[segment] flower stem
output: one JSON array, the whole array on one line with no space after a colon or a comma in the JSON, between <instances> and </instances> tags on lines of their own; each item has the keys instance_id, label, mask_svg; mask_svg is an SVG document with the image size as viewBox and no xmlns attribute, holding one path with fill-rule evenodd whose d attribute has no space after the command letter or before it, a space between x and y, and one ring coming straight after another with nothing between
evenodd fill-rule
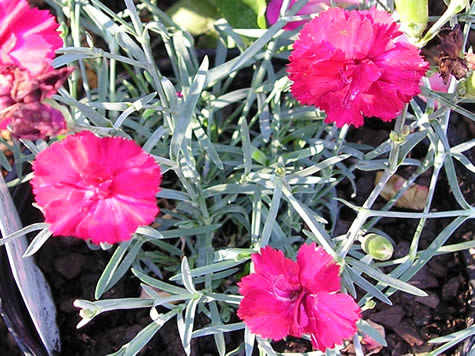
<instances>
[{"instance_id":1,"label":"flower stem","mask_svg":"<svg viewBox=\"0 0 475 356\"><path fill-rule=\"evenodd\" d=\"M353 222L348 231L346 237L346 241L338 254L341 258L345 257L351 248L354 242L357 238L362 227L366 220L370 215L369 210L377 199L386 184L397 169L398 163L399 148L403 141L398 139L392 141L391 150L389 156L389 163L387 168L386 168L382 177L373 190L370 195L364 203L356 218ZM396 120L394 131L397 137L401 137L403 135L403 131L408 104L407 104Z\"/></svg>"}]
</instances>

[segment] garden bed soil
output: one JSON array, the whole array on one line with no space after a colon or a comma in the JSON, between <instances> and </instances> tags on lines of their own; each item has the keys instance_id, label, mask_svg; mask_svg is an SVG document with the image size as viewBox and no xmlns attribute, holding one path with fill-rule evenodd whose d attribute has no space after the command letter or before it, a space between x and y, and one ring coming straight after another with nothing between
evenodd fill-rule
<instances>
[{"instance_id":1,"label":"garden bed soil","mask_svg":"<svg viewBox=\"0 0 475 356\"><path fill-rule=\"evenodd\" d=\"M75 356L104 355L116 351L131 339L151 321L147 310L118 311L101 314L83 328L77 330L76 326L80 319L77 310L72 304L75 299L93 300L95 285L110 257L111 251L91 251L82 240L71 238L51 238L36 255L38 264L45 274L51 286L58 313L57 320L60 329L63 350L62 355ZM377 355L414 355L429 351L437 347L426 342L430 339L464 329L471 311L469 301L471 297L466 267L461 252L434 257L410 282L425 291L430 295L424 298L398 293L391 296L392 306L378 303L374 309L363 313L363 317L384 327L388 346L380 351ZM175 322L171 319L142 351L140 355L184 355ZM409 248L409 241L416 228L418 220L406 220L385 218L376 225L393 238L396 243L395 257L405 256ZM113 289L104 294L103 298L139 297L140 293L139 282L128 273ZM388 133L386 128L372 128L368 125L349 135L356 142L360 141L376 145L378 140L384 140ZM443 178L439 182L432 208L436 210L449 210L457 207ZM450 221L443 219L428 220L421 237L420 248L425 248ZM374 182L374 172L359 172L357 179L358 196L353 201L360 205L369 193ZM301 339L289 338L285 341L274 343L276 350L283 352L311 351L311 344ZM195 339L192 347L193 355L217 355L212 338ZM14 343L0 322L0 349L7 355L20 355ZM474 224L468 223L459 228L448 242L452 243L473 240ZM467 199L474 199L473 176L464 176L464 171L460 169L461 184ZM338 234L346 231L354 216L352 211L345 208L343 212ZM35 208L23 212L24 225L38 219ZM473 123L466 121L464 125L459 124L460 132L474 132ZM340 185L339 196L349 199L350 186ZM242 339L242 334L227 335L229 343L235 343ZM373 208L378 209L385 203L380 197ZM420 178L419 184L427 183L428 175ZM197 318L197 326L206 324L206 320ZM398 173L406 177L410 172L406 169ZM444 355L454 355L457 348L448 351ZM352 354L351 344L346 350L348 354Z\"/></svg>"}]
</instances>

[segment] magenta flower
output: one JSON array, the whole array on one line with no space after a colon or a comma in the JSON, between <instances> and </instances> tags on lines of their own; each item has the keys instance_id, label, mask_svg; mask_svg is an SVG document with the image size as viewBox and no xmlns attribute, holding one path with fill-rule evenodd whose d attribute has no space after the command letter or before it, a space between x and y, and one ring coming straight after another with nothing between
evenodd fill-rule
<instances>
[{"instance_id":1,"label":"magenta flower","mask_svg":"<svg viewBox=\"0 0 475 356\"><path fill-rule=\"evenodd\" d=\"M48 11L31 8L26 0L0 0L0 65L13 64L22 68L28 69L33 75L42 71L45 63L49 64L54 56L55 51L64 44L57 31L58 25L55 19Z\"/></svg>"},{"instance_id":2,"label":"magenta flower","mask_svg":"<svg viewBox=\"0 0 475 356\"><path fill-rule=\"evenodd\" d=\"M31 182L37 203L43 210L46 222L51 224L50 229L54 235L67 235L85 239L91 239L93 243L107 242L114 243L130 239L138 226L151 224L159 211L155 197L158 192L161 179L160 167L155 163L154 159L133 141L117 137L100 138L87 131L83 131L54 144L38 154L33 164L34 177Z\"/></svg>"},{"instance_id":3,"label":"magenta flower","mask_svg":"<svg viewBox=\"0 0 475 356\"><path fill-rule=\"evenodd\" d=\"M293 82L291 89L292 93L302 104L313 105L326 111L327 116L325 123L335 122L339 128L346 124L352 124L356 127L363 125L363 116L376 116L385 121L391 121L413 97L420 92L419 81L430 65L420 56L420 50L415 46L397 40L401 33L389 14L372 8L368 11L347 11L336 7L321 13L303 28L294 44L288 67L289 77Z\"/></svg>"},{"instance_id":4,"label":"magenta flower","mask_svg":"<svg viewBox=\"0 0 475 356\"><path fill-rule=\"evenodd\" d=\"M316 243L309 245L302 245L299 250L296 262L284 256L282 252L268 247L261 249L260 254L253 254L252 258L255 268L255 272L243 278L238 284L240 292L244 297L240 304L237 314L246 324L253 333L278 341L288 335L300 337L304 334L309 334L314 348L324 352L327 348L331 348L354 335L356 331L356 323L360 318L360 309L351 296L341 293L337 293L340 289L339 267L330 255L321 248L316 248Z\"/></svg>"},{"instance_id":5,"label":"magenta flower","mask_svg":"<svg viewBox=\"0 0 475 356\"><path fill-rule=\"evenodd\" d=\"M302 9L298 11L296 15L305 15L316 14L329 8L331 4L331 0L309 0L303 7ZM280 14L280 10L282 6L283 0L271 0L267 6L266 15L268 23L271 25L277 22L279 18ZM335 3L339 6L344 7L354 5L359 5L360 0L336 0ZM293 30L306 23L311 20L305 21L297 21L288 23L284 28L286 30ZM297 0L290 0L289 8L290 10Z\"/></svg>"}]
</instances>

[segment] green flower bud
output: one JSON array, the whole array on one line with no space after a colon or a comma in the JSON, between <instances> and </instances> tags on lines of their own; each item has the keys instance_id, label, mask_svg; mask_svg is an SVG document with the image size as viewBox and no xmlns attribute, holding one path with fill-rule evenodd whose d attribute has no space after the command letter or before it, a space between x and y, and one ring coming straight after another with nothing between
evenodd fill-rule
<instances>
[{"instance_id":1,"label":"green flower bud","mask_svg":"<svg viewBox=\"0 0 475 356\"><path fill-rule=\"evenodd\" d=\"M452 15L454 15L458 13L467 7L469 3L469 0L450 0L450 3L448 4L448 8L446 11Z\"/></svg>"},{"instance_id":2,"label":"green flower bud","mask_svg":"<svg viewBox=\"0 0 475 356\"><path fill-rule=\"evenodd\" d=\"M365 252L376 260L385 261L391 258L394 250L392 243L386 238L378 234L373 233L369 233L363 237L361 244L363 251Z\"/></svg>"},{"instance_id":3,"label":"green flower bud","mask_svg":"<svg viewBox=\"0 0 475 356\"><path fill-rule=\"evenodd\" d=\"M395 5L400 18L401 26L404 33L413 38L419 38L423 32L426 28L428 23L428 0L396 0Z\"/></svg>"},{"instance_id":4,"label":"green flower bud","mask_svg":"<svg viewBox=\"0 0 475 356\"><path fill-rule=\"evenodd\" d=\"M473 73L464 81L460 83L458 89L457 87L457 92L459 95L469 99L475 99L475 72L471 72Z\"/></svg>"}]
</instances>

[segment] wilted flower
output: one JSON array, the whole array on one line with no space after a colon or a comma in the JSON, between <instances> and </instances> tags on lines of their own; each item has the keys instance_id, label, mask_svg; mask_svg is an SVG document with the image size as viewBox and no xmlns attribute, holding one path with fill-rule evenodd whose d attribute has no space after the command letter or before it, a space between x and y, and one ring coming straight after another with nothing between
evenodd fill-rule
<instances>
[{"instance_id":1,"label":"wilted flower","mask_svg":"<svg viewBox=\"0 0 475 356\"><path fill-rule=\"evenodd\" d=\"M57 31L58 25L54 17L46 10L40 10L30 7L27 0L0 0L0 65L12 64L28 70L34 75L41 72L45 63L49 64L54 56L55 51L64 44Z\"/></svg>"},{"instance_id":2,"label":"wilted flower","mask_svg":"<svg viewBox=\"0 0 475 356\"><path fill-rule=\"evenodd\" d=\"M66 128L66 123L61 113L47 105L40 102L54 94L64 82L74 69L71 67L62 68L57 70L53 69L46 65L43 67L43 71L33 77L28 70L20 68L14 65L0 66L0 129L4 129L10 124L13 136L26 139L36 139L56 135L62 130Z\"/></svg>"},{"instance_id":3,"label":"wilted flower","mask_svg":"<svg viewBox=\"0 0 475 356\"><path fill-rule=\"evenodd\" d=\"M43 210L46 222L51 224L50 229L54 235L69 235L84 239L91 239L93 243L107 242L114 243L130 239L138 226L150 224L159 211L155 196L158 192L161 179L160 167L155 163L154 159L133 141L117 137L100 138L87 131L83 131L54 144L38 154L33 164L34 176L31 182L37 203Z\"/></svg>"},{"instance_id":4,"label":"wilted flower","mask_svg":"<svg viewBox=\"0 0 475 356\"><path fill-rule=\"evenodd\" d=\"M42 139L47 136L55 136L66 131L66 123L61 112L49 106L49 105L37 102L33 102L24 105L20 105L17 110L13 112L12 116L9 121L12 135L17 138L32 140Z\"/></svg>"},{"instance_id":5,"label":"wilted flower","mask_svg":"<svg viewBox=\"0 0 475 356\"><path fill-rule=\"evenodd\" d=\"M238 315L246 324L253 333L278 341L288 335L300 337L304 334L310 334L312 345L317 349L324 352L326 348L331 348L354 335L356 331L356 323L360 317L360 309L351 296L341 293L337 293L340 289L339 267L330 255L321 248L316 248L316 243L309 245L302 245L298 252L297 263L285 257L282 252L268 247L261 249L260 254L253 254L252 258L255 268L255 272L245 277L238 283L240 292L244 297L239 306Z\"/></svg>"},{"instance_id":6,"label":"wilted flower","mask_svg":"<svg viewBox=\"0 0 475 356\"><path fill-rule=\"evenodd\" d=\"M440 74L445 84L447 83L451 74L458 80L466 76L469 70L467 61L462 53L463 47L463 35L460 24L456 24L452 30L447 34L443 36L440 46L439 64Z\"/></svg>"},{"instance_id":7,"label":"wilted flower","mask_svg":"<svg viewBox=\"0 0 475 356\"><path fill-rule=\"evenodd\" d=\"M35 75L31 75L28 70L12 65L8 65L4 66L0 65L0 111L14 104L38 102L56 93L58 89L62 86L69 76L75 69L74 67L66 67L59 69L54 69L44 65L42 71Z\"/></svg>"},{"instance_id":8,"label":"wilted flower","mask_svg":"<svg viewBox=\"0 0 475 356\"><path fill-rule=\"evenodd\" d=\"M331 0L309 0L297 13L296 15L305 15L316 14L320 12L328 9L331 5ZM283 0L271 0L267 6L266 15L268 23L272 25L278 21ZM354 5L358 5L360 2L360 0L336 0L335 2L337 6L344 7ZM305 21L297 21L288 23L284 28L286 30L292 30L311 20ZM289 9L298 1L296 0L290 0L289 5Z\"/></svg>"},{"instance_id":9,"label":"wilted flower","mask_svg":"<svg viewBox=\"0 0 475 356\"><path fill-rule=\"evenodd\" d=\"M388 13L373 8L367 11L347 11L336 7L321 13L303 28L295 42L288 69L290 78L293 82L291 89L294 96L303 104L316 106L326 111L327 115L326 122L335 122L340 128L345 124L352 124L357 127L363 125L363 116L376 116L385 121L393 120L409 100L420 92L419 82L429 66L420 55L420 50L411 44L395 40L402 34Z\"/></svg>"}]
</instances>

